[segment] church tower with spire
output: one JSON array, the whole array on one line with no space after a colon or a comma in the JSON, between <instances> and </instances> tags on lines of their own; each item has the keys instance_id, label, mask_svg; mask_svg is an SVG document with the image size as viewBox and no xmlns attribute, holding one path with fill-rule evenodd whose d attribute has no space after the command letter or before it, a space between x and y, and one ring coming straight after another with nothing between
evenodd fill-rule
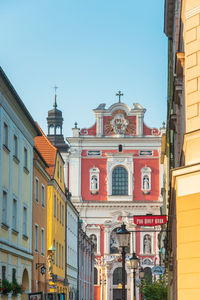
<instances>
[{"instance_id":1,"label":"church tower with spire","mask_svg":"<svg viewBox=\"0 0 200 300\"><path fill-rule=\"evenodd\" d=\"M57 96L56 91L57 87L55 87L55 97L54 102L53 109L48 111L47 123L48 127L48 134L47 136L50 142L61 152L68 152L68 148L69 148L64 139L64 137L62 131L63 122L62 111L58 110L57 107Z\"/></svg>"}]
</instances>

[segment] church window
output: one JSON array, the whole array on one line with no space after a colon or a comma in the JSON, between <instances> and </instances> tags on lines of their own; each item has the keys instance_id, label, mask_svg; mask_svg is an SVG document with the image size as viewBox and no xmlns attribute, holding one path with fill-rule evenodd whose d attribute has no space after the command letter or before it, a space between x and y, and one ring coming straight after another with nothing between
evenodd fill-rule
<instances>
[{"instance_id":1,"label":"church window","mask_svg":"<svg viewBox=\"0 0 200 300\"><path fill-rule=\"evenodd\" d=\"M118 147L119 152L122 152L123 150L123 146L120 144Z\"/></svg>"},{"instance_id":2,"label":"church window","mask_svg":"<svg viewBox=\"0 0 200 300\"><path fill-rule=\"evenodd\" d=\"M94 267L94 285L97 285L98 283L98 271L96 267Z\"/></svg>"},{"instance_id":3,"label":"church window","mask_svg":"<svg viewBox=\"0 0 200 300\"><path fill-rule=\"evenodd\" d=\"M113 285L118 285L120 282L122 285L122 267L119 267L115 269L113 273ZM127 274L125 270L125 284L127 284Z\"/></svg>"},{"instance_id":4,"label":"church window","mask_svg":"<svg viewBox=\"0 0 200 300\"><path fill-rule=\"evenodd\" d=\"M151 236L149 234L145 234L147 235L144 235L143 242L143 253L146 254L151 254L152 252L152 247Z\"/></svg>"},{"instance_id":5,"label":"church window","mask_svg":"<svg viewBox=\"0 0 200 300\"><path fill-rule=\"evenodd\" d=\"M128 195L128 173L126 169L124 167L120 166L114 169L112 173L112 195Z\"/></svg>"},{"instance_id":6,"label":"church window","mask_svg":"<svg viewBox=\"0 0 200 300\"><path fill-rule=\"evenodd\" d=\"M91 194L97 194L99 190L99 169L95 167L94 167L90 169L90 190Z\"/></svg>"},{"instance_id":7,"label":"church window","mask_svg":"<svg viewBox=\"0 0 200 300\"><path fill-rule=\"evenodd\" d=\"M142 168L141 173L141 189L143 192L144 193L149 193L151 190L151 169L148 167L146 166Z\"/></svg>"},{"instance_id":8,"label":"church window","mask_svg":"<svg viewBox=\"0 0 200 300\"><path fill-rule=\"evenodd\" d=\"M60 125L57 125L56 128L56 134L60 134L59 135L61 134L61 129Z\"/></svg>"},{"instance_id":9,"label":"church window","mask_svg":"<svg viewBox=\"0 0 200 300\"><path fill-rule=\"evenodd\" d=\"M49 127L49 133L50 135L54 135L54 125L52 123Z\"/></svg>"},{"instance_id":10,"label":"church window","mask_svg":"<svg viewBox=\"0 0 200 300\"><path fill-rule=\"evenodd\" d=\"M91 240L94 245L94 253L98 252L97 251L97 238L95 234L91 234L90 237Z\"/></svg>"}]
</instances>

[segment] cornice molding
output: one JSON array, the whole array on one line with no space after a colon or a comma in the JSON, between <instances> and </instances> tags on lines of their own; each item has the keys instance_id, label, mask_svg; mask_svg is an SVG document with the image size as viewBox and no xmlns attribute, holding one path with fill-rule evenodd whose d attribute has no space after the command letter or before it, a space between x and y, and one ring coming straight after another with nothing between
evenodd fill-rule
<instances>
[{"instance_id":1,"label":"cornice molding","mask_svg":"<svg viewBox=\"0 0 200 300\"><path fill-rule=\"evenodd\" d=\"M195 15L199 13L200 13L200 5L198 6L197 6L194 8L186 11L185 16L186 19L190 18Z\"/></svg>"},{"instance_id":2,"label":"cornice molding","mask_svg":"<svg viewBox=\"0 0 200 300\"><path fill-rule=\"evenodd\" d=\"M86 201L82 202L74 203L75 207L82 208L87 208L85 209L92 208L132 208L151 207L155 207L159 208L163 205L162 201L153 201L155 202L149 201L137 201L127 202L109 201Z\"/></svg>"}]
</instances>

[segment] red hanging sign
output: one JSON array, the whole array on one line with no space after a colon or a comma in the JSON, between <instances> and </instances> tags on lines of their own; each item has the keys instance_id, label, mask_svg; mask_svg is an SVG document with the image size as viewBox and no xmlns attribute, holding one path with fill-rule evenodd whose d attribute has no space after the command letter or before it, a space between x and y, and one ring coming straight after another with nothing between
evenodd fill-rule
<instances>
[{"instance_id":1,"label":"red hanging sign","mask_svg":"<svg viewBox=\"0 0 200 300\"><path fill-rule=\"evenodd\" d=\"M154 216L133 216L133 220L134 224L141 226L153 226L162 225L166 223L167 221L167 217L166 215L162 216L156 215L158 216L152 215Z\"/></svg>"}]
</instances>

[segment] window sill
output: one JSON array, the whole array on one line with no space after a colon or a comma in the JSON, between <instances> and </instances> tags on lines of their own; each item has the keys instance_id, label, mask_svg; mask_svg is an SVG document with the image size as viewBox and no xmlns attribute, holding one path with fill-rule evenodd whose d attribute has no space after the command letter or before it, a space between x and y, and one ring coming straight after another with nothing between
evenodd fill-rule
<instances>
[{"instance_id":1,"label":"window sill","mask_svg":"<svg viewBox=\"0 0 200 300\"><path fill-rule=\"evenodd\" d=\"M150 194L150 190L147 191L143 190L142 189L142 193L145 195L149 195Z\"/></svg>"},{"instance_id":2,"label":"window sill","mask_svg":"<svg viewBox=\"0 0 200 300\"><path fill-rule=\"evenodd\" d=\"M28 174L29 174L29 171L24 165L24 169L23 167L25 173Z\"/></svg>"},{"instance_id":3,"label":"window sill","mask_svg":"<svg viewBox=\"0 0 200 300\"><path fill-rule=\"evenodd\" d=\"M28 240L28 236L24 234L23 233L22 238L27 241Z\"/></svg>"},{"instance_id":4,"label":"window sill","mask_svg":"<svg viewBox=\"0 0 200 300\"><path fill-rule=\"evenodd\" d=\"M5 152L9 154L10 152L10 151L7 145L3 144L3 148Z\"/></svg>"},{"instance_id":5,"label":"window sill","mask_svg":"<svg viewBox=\"0 0 200 300\"><path fill-rule=\"evenodd\" d=\"M1 225L1 226L4 230L8 231L9 227L6 223L2 222Z\"/></svg>"},{"instance_id":6,"label":"window sill","mask_svg":"<svg viewBox=\"0 0 200 300\"><path fill-rule=\"evenodd\" d=\"M14 154L13 157L13 161L17 164L19 164L20 161L19 160Z\"/></svg>"},{"instance_id":7,"label":"window sill","mask_svg":"<svg viewBox=\"0 0 200 300\"><path fill-rule=\"evenodd\" d=\"M91 190L91 195L96 195L100 192L98 190L94 191L96 190Z\"/></svg>"},{"instance_id":8,"label":"window sill","mask_svg":"<svg viewBox=\"0 0 200 300\"><path fill-rule=\"evenodd\" d=\"M131 195L119 195L121 196L115 195L110 195L107 197L108 201L131 201L133 200L133 196Z\"/></svg>"},{"instance_id":9,"label":"window sill","mask_svg":"<svg viewBox=\"0 0 200 300\"><path fill-rule=\"evenodd\" d=\"M148 257L155 256L155 253L149 253L151 254L145 253L141 253L138 255Z\"/></svg>"},{"instance_id":10,"label":"window sill","mask_svg":"<svg viewBox=\"0 0 200 300\"><path fill-rule=\"evenodd\" d=\"M19 233L18 231L13 228L12 229L12 234L17 236Z\"/></svg>"}]
</instances>

